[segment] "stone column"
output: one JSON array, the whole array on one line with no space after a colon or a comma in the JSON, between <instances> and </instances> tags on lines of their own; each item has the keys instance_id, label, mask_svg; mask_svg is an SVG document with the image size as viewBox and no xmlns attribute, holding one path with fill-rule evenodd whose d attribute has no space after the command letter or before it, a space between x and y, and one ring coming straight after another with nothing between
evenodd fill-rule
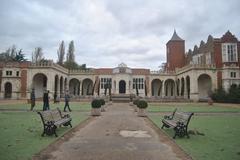
<instances>
[{"instance_id":1,"label":"stone column","mask_svg":"<svg viewBox=\"0 0 240 160\"><path fill-rule=\"evenodd\" d=\"M55 86L55 76L54 75L48 76L50 75L46 74L47 76L47 88L46 88L49 92L49 97L52 98L53 98Z\"/></svg>"},{"instance_id":2,"label":"stone column","mask_svg":"<svg viewBox=\"0 0 240 160\"><path fill-rule=\"evenodd\" d=\"M162 81L162 98L166 97L165 96L165 81Z\"/></svg>"},{"instance_id":3,"label":"stone column","mask_svg":"<svg viewBox=\"0 0 240 160\"><path fill-rule=\"evenodd\" d=\"M187 81L185 77L184 81L185 85L184 83L184 98L187 99L188 99L187 94Z\"/></svg>"},{"instance_id":4,"label":"stone column","mask_svg":"<svg viewBox=\"0 0 240 160\"><path fill-rule=\"evenodd\" d=\"M60 78L58 77L57 92L57 97L60 97Z\"/></svg>"},{"instance_id":5,"label":"stone column","mask_svg":"<svg viewBox=\"0 0 240 160\"><path fill-rule=\"evenodd\" d=\"M196 74L192 74L194 75L190 76L190 99L194 101L198 101L199 99L198 83L197 79L197 75Z\"/></svg>"}]
</instances>

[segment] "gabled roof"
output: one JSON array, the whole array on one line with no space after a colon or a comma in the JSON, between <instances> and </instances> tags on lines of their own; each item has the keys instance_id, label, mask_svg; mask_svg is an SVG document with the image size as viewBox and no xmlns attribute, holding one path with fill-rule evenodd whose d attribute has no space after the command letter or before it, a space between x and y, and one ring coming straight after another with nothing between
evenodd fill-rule
<instances>
[{"instance_id":1,"label":"gabled roof","mask_svg":"<svg viewBox=\"0 0 240 160\"><path fill-rule=\"evenodd\" d=\"M172 37L170 40L171 41L185 41L181 38L180 38L176 32L176 31L175 29Z\"/></svg>"}]
</instances>

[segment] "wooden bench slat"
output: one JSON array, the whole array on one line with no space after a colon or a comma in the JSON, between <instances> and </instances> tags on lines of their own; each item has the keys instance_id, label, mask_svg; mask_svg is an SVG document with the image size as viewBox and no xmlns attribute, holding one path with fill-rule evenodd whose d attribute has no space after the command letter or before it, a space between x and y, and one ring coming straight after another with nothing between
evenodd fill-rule
<instances>
[{"instance_id":1,"label":"wooden bench slat","mask_svg":"<svg viewBox=\"0 0 240 160\"><path fill-rule=\"evenodd\" d=\"M187 135L185 136L189 137L187 130L188 129L188 125L193 114L194 113L180 112L176 110L178 109L175 109L172 114L171 116L165 115L163 120L162 121L163 124L161 128L163 129L165 127L170 128L174 128L175 132L174 139L177 136L181 137Z\"/></svg>"},{"instance_id":2,"label":"wooden bench slat","mask_svg":"<svg viewBox=\"0 0 240 160\"><path fill-rule=\"evenodd\" d=\"M62 125L66 126L70 125L72 128L71 121L72 120L69 115L65 115L63 118L61 112L59 108L58 108L53 110L41 111L37 113L41 116L39 117L41 117L44 128L44 130L42 134L43 137L44 135L45 134L50 135L55 134L55 136L57 136L56 131L57 126L61 126Z\"/></svg>"}]
</instances>

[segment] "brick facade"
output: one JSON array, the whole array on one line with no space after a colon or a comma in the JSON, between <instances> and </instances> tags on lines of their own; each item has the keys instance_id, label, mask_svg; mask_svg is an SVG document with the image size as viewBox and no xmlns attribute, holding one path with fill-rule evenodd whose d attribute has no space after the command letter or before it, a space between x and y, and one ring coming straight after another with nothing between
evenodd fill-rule
<instances>
[{"instance_id":1,"label":"brick facade","mask_svg":"<svg viewBox=\"0 0 240 160\"><path fill-rule=\"evenodd\" d=\"M172 39L168 41L168 43L166 45L167 49L166 54L167 52L167 62L166 67L168 71L173 71L177 68L180 68L184 66L185 62L185 41L180 38L176 33L175 31L173 36ZM174 38L174 36L177 36L177 38Z\"/></svg>"}]
</instances>

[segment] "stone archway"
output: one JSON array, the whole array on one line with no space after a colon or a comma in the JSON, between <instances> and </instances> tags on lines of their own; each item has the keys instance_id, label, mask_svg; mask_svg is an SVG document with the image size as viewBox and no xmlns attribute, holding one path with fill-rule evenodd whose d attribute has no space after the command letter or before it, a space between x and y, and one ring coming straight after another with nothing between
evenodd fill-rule
<instances>
[{"instance_id":1,"label":"stone archway","mask_svg":"<svg viewBox=\"0 0 240 160\"><path fill-rule=\"evenodd\" d=\"M181 92L180 93L182 94L179 94L183 97L185 93L185 82L184 78L181 78Z\"/></svg>"},{"instance_id":2,"label":"stone archway","mask_svg":"<svg viewBox=\"0 0 240 160\"><path fill-rule=\"evenodd\" d=\"M126 82L124 80L120 80L122 81L119 81L119 94L125 94L126 92Z\"/></svg>"},{"instance_id":3,"label":"stone archway","mask_svg":"<svg viewBox=\"0 0 240 160\"><path fill-rule=\"evenodd\" d=\"M175 95L175 83L173 79L167 79L165 82L165 96L169 98L172 97L176 96Z\"/></svg>"},{"instance_id":4,"label":"stone archway","mask_svg":"<svg viewBox=\"0 0 240 160\"><path fill-rule=\"evenodd\" d=\"M153 79L151 83L152 89L152 96L161 96L162 92L161 94L162 88L162 81L158 79L154 79L154 81Z\"/></svg>"},{"instance_id":5,"label":"stone archway","mask_svg":"<svg viewBox=\"0 0 240 160\"><path fill-rule=\"evenodd\" d=\"M186 78L186 86L187 92L186 90L187 94L187 98L190 99L190 77L188 75Z\"/></svg>"},{"instance_id":6,"label":"stone archway","mask_svg":"<svg viewBox=\"0 0 240 160\"><path fill-rule=\"evenodd\" d=\"M180 79L177 79L176 83L177 87L176 85L177 89L176 87L177 91L177 96L180 96Z\"/></svg>"},{"instance_id":7,"label":"stone archway","mask_svg":"<svg viewBox=\"0 0 240 160\"><path fill-rule=\"evenodd\" d=\"M12 96L12 83L8 82L6 82L4 86L4 98L11 98Z\"/></svg>"},{"instance_id":8,"label":"stone archway","mask_svg":"<svg viewBox=\"0 0 240 160\"><path fill-rule=\"evenodd\" d=\"M69 83L69 92L70 94L75 96L80 95L80 81L78 79L74 78L70 80Z\"/></svg>"},{"instance_id":9,"label":"stone archway","mask_svg":"<svg viewBox=\"0 0 240 160\"><path fill-rule=\"evenodd\" d=\"M212 90L212 82L211 77L207 74L201 74L198 78L198 88L199 96L199 100L203 100L206 101L209 97L210 94Z\"/></svg>"},{"instance_id":10,"label":"stone archway","mask_svg":"<svg viewBox=\"0 0 240 160\"><path fill-rule=\"evenodd\" d=\"M58 75L55 75L54 84L54 95L58 96L57 95L59 91L58 90L59 83L59 79Z\"/></svg>"},{"instance_id":11,"label":"stone archway","mask_svg":"<svg viewBox=\"0 0 240 160\"><path fill-rule=\"evenodd\" d=\"M84 79L82 83L82 95L92 95L93 87L93 81L91 79L87 78L88 79Z\"/></svg>"},{"instance_id":12,"label":"stone archway","mask_svg":"<svg viewBox=\"0 0 240 160\"><path fill-rule=\"evenodd\" d=\"M47 88L47 80L48 80L46 75L42 73L38 73L34 75L32 84L32 88L36 89L35 90L35 96L36 98L40 98L43 97L44 90L48 89Z\"/></svg>"},{"instance_id":13,"label":"stone archway","mask_svg":"<svg viewBox=\"0 0 240 160\"><path fill-rule=\"evenodd\" d=\"M60 80L60 97L64 97L64 90L63 92L64 88L64 84L63 86L64 81L63 83L63 77L61 75Z\"/></svg>"},{"instance_id":14,"label":"stone archway","mask_svg":"<svg viewBox=\"0 0 240 160\"><path fill-rule=\"evenodd\" d=\"M67 82L67 78L65 78L64 81L64 93L67 89L67 85L68 87Z\"/></svg>"}]
</instances>

